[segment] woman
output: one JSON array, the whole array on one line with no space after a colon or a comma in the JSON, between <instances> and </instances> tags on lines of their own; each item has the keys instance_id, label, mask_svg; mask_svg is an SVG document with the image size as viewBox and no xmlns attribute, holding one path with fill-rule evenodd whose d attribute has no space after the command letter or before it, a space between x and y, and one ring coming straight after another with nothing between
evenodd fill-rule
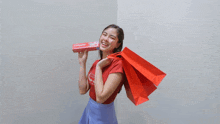
<instances>
[{"instance_id":1,"label":"woman","mask_svg":"<svg viewBox=\"0 0 220 124\"><path fill-rule=\"evenodd\" d=\"M100 60L96 60L93 64L89 72L87 77L86 74L86 63L88 54L87 50L78 54L78 58L80 66L79 79L79 90L80 94L86 94L88 90L90 90L89 94L90 98L88 103L85 109L79 122L79 124L117 124L117 119L115 113L114 100L118 92L120 91L123 84L125 75L124 74L121 60L112 60L107 58L107 56L113 53L121 51L123 44L124 34L122 29L116 25L113 24L106 27L103 31L100 37L99 42L100 48L99 52L100 56Z\"/></svg>"}]
</instances>

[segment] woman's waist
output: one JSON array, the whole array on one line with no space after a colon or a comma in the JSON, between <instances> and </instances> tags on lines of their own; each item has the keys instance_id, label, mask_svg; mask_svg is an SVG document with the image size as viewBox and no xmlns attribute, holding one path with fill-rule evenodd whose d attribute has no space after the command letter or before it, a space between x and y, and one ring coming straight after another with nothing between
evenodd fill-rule
<instances>
[{"instance_id":1,"label":"woman's waist","mask_svg":"<svg viewBox=\"0 0 220 124\"><path fill-rule=\"evenodd\" d=\"M100 107L110 107L114 106L114 101L110 103L106 104L107 103L97 103L94 99L90 97L89 100L89 101L93 106Z\"/></svg>"}]
</instances>

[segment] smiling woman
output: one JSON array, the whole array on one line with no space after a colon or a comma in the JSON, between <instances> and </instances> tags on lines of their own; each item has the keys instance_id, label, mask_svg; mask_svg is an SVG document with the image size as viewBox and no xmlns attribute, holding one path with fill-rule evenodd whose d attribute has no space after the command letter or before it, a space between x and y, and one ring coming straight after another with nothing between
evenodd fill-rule
<instances>
[{"instance_id":1,"label":"smiling woman","mask_svg":"<svg viewBox=\"0 0 220 124\"><path fill-rule=\"evenodd\" d=\"M99 50L100 56L100 60L96 60L93 64L89 72L87 77L86 74L86 63L88 55L88 51L83 51L85 52L78 53L78 58L80 66L79 79L79 88L80 94L86 94L90 90L89 94L90 98L88 103L85 109L79 122L79 124L103 124L101 123L110 124L118 124L117 119L115 113L114 101L123 84L125 80L125 77L123 69L121 60L112 60L107 58L107 56L113 53L121 51L123 44L124 35L123 30L118 26L113 24L106 27L103 31L100 37L99 42L100 52Z\"/></svg>"},{"instance_id":2,"label":"smiling woman","mask_svg":"<svg viewBox=\"0 0 220 124\"><path fill-rule=\"evenodd\" d=\"M120 52L122 50L124 37L124 33L123 31L119 26L115 25L110 25L106 27L103 31L99 41L101 43L99 44L104 44L105 42L105 38L110 37L111 39L107 41L109 41L114 43L118 43L116 44L119 45L118 47L114 48L113 53L118 52ZM103 50L102 52L101 47L99 52L101 59L103 56ZM116 40L118 42L113 42Z\"/></svg>"}]
</instances>

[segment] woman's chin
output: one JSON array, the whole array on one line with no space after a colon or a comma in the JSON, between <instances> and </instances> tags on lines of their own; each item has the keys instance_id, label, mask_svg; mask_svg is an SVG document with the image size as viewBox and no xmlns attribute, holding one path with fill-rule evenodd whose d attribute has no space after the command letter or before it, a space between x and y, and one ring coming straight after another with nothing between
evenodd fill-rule
<instances>
[{"instance_id":1,"label":"woman's chin","mask_svg":"<svg viewBox=\"0 0 220 124\"><path fill-rule=\"evenodd\" d=\"M104 51L108 51L108 48L106 48L100 47L100 50L104 52Z\"/></svg>"},{"instance_id":2,"label":"woman's chin","mask_svg":"<svg viewBox=\"0 0 220 124\"><path fill-rule=\"evenodd\" d=\"M110 52L111 54L111 51L114 51L109 49L104 48L100 48L101 51L104 52L109 53Z\"/></svg>"}]
</instances>

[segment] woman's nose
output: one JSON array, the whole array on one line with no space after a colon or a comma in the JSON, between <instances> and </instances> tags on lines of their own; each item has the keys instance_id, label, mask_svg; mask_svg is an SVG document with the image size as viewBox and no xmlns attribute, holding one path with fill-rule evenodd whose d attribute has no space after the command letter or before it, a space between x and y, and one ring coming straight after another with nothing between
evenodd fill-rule
<instances>
[{"instance_id":1,"label":"woman's nose","mask_svg":"<svg viewBox=\"0 0 220 124\"><path fill-rule=\"evenodd\" d=\"M104 39L106 41L108 41L108 36L105 36Z\"/></svg>"}]
</instances>

